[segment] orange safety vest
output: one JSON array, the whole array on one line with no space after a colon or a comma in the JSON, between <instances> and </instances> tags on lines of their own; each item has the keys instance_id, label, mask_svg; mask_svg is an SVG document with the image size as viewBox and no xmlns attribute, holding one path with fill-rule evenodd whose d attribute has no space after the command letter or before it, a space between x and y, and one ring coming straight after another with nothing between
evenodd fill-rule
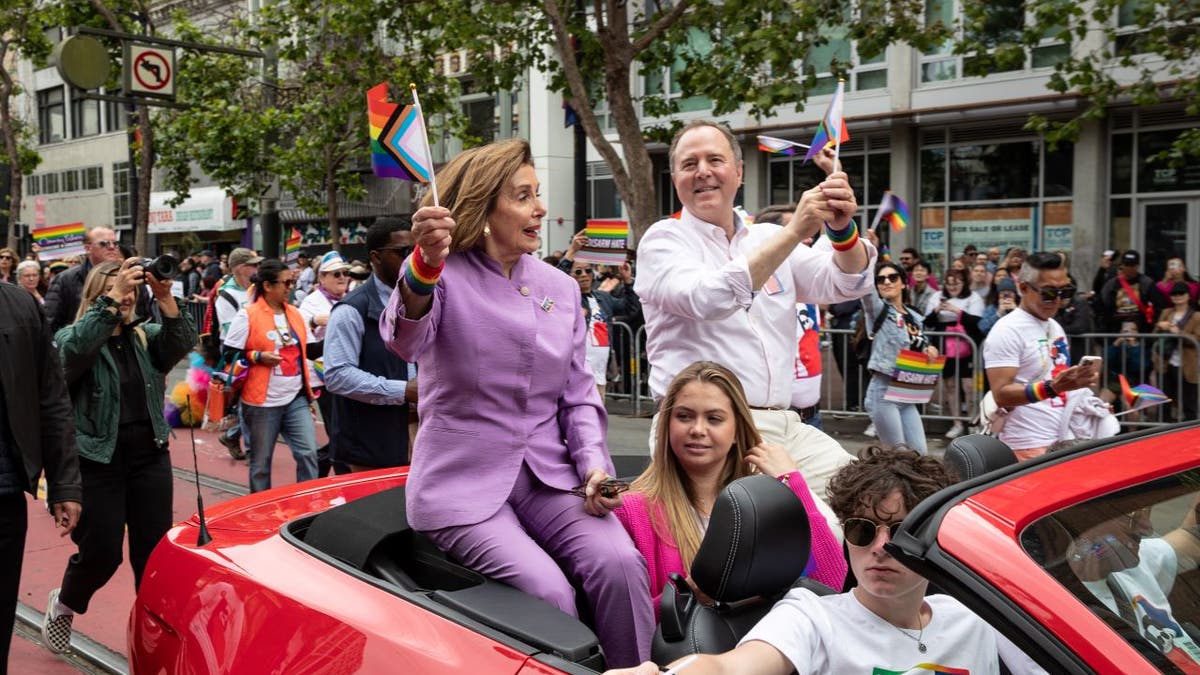
<instances>
[{"instance_id":1,"label":"orange safety vest","mask_svg":"<svg viewBox=\"0 0 1200 675\"><path fill-rule=\"evenodd\" d=\"M275 310L269 306L264 298L260 297L245 307L247 313L249 330L244 351L275 351L278 345L266 335L270 332L276 330L275 317ZM267 390L273 367L256 364L252 364L247 374L241 395L242 400L252 405L261 405L266 399ZM287 322L291 329L298 337L301 356L300 368L304 384L304 391L311 402L315 397L308 380L306 346L307 338L304 319L296 307L285 303L285 313Z\"/></svg>"}]
</instances>

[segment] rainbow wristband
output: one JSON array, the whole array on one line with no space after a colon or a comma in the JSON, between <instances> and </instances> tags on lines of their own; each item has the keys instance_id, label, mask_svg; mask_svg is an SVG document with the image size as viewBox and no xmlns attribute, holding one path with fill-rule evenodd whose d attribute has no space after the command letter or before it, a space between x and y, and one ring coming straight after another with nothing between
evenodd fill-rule
<instances>
[{"instance_id":1,"label":"rainbow wristband","mask_svg":"<svg viewBox=\"0 0 1200 675\"><path fill-rule=\"evenodd\" d=\"M1054 390L1050 380L1043 380L1030 383L1025 387L1025 396L1029 402L1034 403L1049 399L1054 397L1058 394Z\"/></svg>"},{"instance_id":2,"label":"rainbow wristband","mask_svg":"<svg viewBox=\"0 0 1200 675\"><path fill-rule=\"evenodd\" d=\"M843 252L851 250L856 247L859 240L858 227L852 218L846 228L841 230L835 230L829 223L825 223L826 233L830 241L832 246L836 251Z\"/></svg>"},{"instance_id":3,"label":"rainbow wristband","mask_svg":"<svg viewBox=\"0 0 1200 675\"><path fill-rule=\"evenodd\" d=\"M431 267L426 264L421 256L419 247L415 247L405 266L404 273L406 284L413 293L420 295L429 295L433 293L444 267L444 262L436 268Z\"/></svg>"}]
</instances>

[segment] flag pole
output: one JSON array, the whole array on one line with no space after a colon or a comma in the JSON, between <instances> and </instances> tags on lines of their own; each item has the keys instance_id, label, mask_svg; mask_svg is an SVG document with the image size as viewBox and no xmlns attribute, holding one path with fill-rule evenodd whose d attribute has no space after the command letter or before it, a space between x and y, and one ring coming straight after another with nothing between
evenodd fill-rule
<instances>
[{"instance_id":1,"label":"flag pole","mask_svg":"<svg viewBox=\"0 0 1200 675\"><path fill-rule=\"evenodd\" d=\"M835 172L840 170L840 146L842 141L841 132L843 126L844 110L844 88L845 80L839 77L839 81L836 96L840 110L838 112L838 123L835 129L831 129L835 138L835 159L833 169Z\"/></svg>"},{"instance_id":2,"label":"flag pole","mask_svg":"<svg viewBox=\"0 0 1200 675\"><path fill-rule=\"evenodd\" d=\"M421 120L422 130L422 139L425 150L425 155L430 163L430 182L433 198L433 202L434 206L440 206L439 201L435 177L432 164L432 155L429 144L428 137L428 132L425 123L423 112L419 100L415 83L409 83L414 105L416 107Z\"/></svg>"},{"instance_id":3,"label":"flag pole","mask_svg":"<svg viewBox=\"0 0 1200 675\"><path fill-rule=\"evenodd\" d=\"M890 190L885 190L883 198L878 208L874 218L868 230L872 232L876 231L878 225L881 221L884 212L890 201Z\"/></svg>"}]
</instances>

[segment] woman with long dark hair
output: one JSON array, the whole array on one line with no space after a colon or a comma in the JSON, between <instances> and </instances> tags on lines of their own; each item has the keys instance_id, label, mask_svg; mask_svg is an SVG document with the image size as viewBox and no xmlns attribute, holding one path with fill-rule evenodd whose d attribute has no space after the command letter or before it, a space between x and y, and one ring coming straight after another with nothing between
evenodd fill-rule
<instances>
[{"instance_id":1,"label":"woman with long dark hair","mask_svg":"<svg viewBox=\"0 0 1200 675\"><path fill-rule=\"evenodd\" d=\"M150 552L172 524L172 473L168 445L170 428L163 414L166 374L191 351L198 339L195 327L170 293L171 280L158 280L130 259L122 263L107 261L93 267L85 281L75 322L59 330L54 338L59 348L74 409L77 442L83 486L83 514L71 537L79 549L69 560L60 588L50 592L42 632L47 648L61 654L69 647L73 614L86 612L92 596L114 575L122 560L122 543L127 528L129 535L129 558L137 588ZM149 287L161 313L161 323L137 324L134 314L136 300L143 284Z\"/></svg>"},{"instance_id":2,"label":"woman with long dark hair","mask_svg":"<svg viewBox=\"0 0 1200 675\"><path fill-rule=\"evenodd\" d=\"M223 347L234 352L225 354L225 362L248 368L241 388L241 412L248 435L249 453L249 485L251 493L271 488L271 464L276 440L281 434L291 450L296 463L296 481L300 482L316 478L318 473L315 429L311 406L314 399L307 367L307 332L303 315L288 300L296 285L296 272L277 259L267 259L259 265L246 306L239 310L231 323Z\"/></svg>"},{"instance_id":3,"label":"woman with long dark hair","mask_svg":"<svg viewBox=\"0 0 1200 675\"><path fill-rule=\"evenodd\" d=\"M942 292L935 302L924 308L926 314L923 325L933 330L960 334L972 340L952 335L944 337L942 352L948 357L942 378L941 399L944 414L957 418L964 413L969 420L974 416L974 377L973 362L975 350L974 346L982 343L983 335L979 329L980 320L984 312L984 304L981 298L970 290L965 271L957 269L949 269L942 279ZM953 439L963 434L965 430L961 419L956 419L945 435L945 439ZM965 402L966 410L961 409Z\"/></svg>"}]
</instances>

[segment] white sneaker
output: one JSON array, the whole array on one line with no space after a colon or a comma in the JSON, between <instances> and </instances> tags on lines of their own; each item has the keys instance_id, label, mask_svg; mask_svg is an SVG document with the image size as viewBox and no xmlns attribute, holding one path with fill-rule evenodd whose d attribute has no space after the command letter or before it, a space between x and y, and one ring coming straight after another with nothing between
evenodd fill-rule
<instances>
[{"instance_id":1,"label":"white sneaker","mask_svg":"<svg viewBox=\"0 0 1200 675\"><path fill-rule=\"evenodd\" d=\"M963 435L964 431L963 424L959 421L955 421L950 429L945 433L944 438L951 440Z\"/></svg>"},{"instance_id":2,"label":"white sneaker","mask_svg":"<svg viewBox=\"0 0 1200 675\"><path fill-rule=\"evenodd\" d=\"M44 619L41 631L45 646L53 653L62 654L69 649L72 633L73 614L68 613L56 614L56 608L59 604L58 600L61 589L57 588L49 593Z\"/></svg>"},{"instance_id":3,"label":"white sneaker","mask_svg":"<svg viewBox=\"0 0 1200 675\"><path fill-rule=\"evenodd\" d=\"M877 436L874 423L873 422L868 425L868 427L863 431L863 435L873 438Z\"/></svg>"}]
</instances>

